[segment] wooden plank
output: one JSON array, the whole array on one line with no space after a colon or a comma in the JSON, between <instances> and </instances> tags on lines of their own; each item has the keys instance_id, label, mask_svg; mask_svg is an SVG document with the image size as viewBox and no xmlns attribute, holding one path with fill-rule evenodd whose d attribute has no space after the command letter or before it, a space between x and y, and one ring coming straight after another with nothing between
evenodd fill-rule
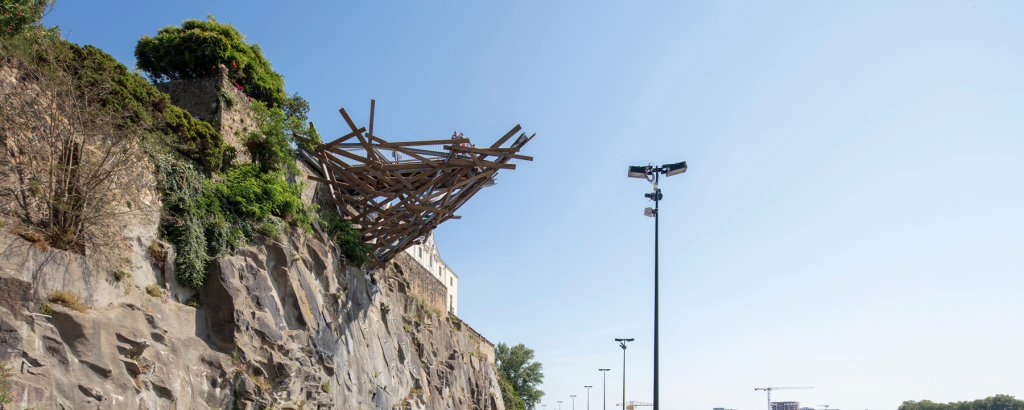
<instances>
[{"instance_id":1,"label":"wooden plank","mask_svg":"<svg viewBox=\"0 0 1024 410\"><path fill-rule=\"evenodd\" d=\"M375 100L371 99L370 115L369 124L369 135L372 136L373 134L374 117L375 107Z\"/></svg>"},{"instance_id":2,"label":"wooden plank","mask_svg":"<svg viewBox=\"0 0 1024 410\"><path fill-rule=\"evenodd\" d=\"M511 169L516 169L516 165L497 162L485 161L480 161L481 164L488 168ZM472 161L468 160L458 159L452 159L447 162L453 165L476 166L474 165L478 165Z\"/></svg>"},{"instance_id":3,"label":"wooden plank","mask_svg":"<svg viewBox=\"0 0 1024 410\"><path fill-rule=\"evenodd\" d=\"M414 209L442 214L452 214L452 212L439 208L422 206L410 204L406 207Z\"/></svg>"},{"instance_id":4,"label":"wooden plank","mask_svg":"<svg viewBox=\"0 0 1024 410\"><path fill-rule=\"evenodd\" d=\"M459 146L445 146L446 149L451 149L455 151L482 154L500 157L506 157L530 161L533 161L533 157L497 151L498 150L474 148Z\"/></svg>"},{"instance_id":5,"label":"wooden plank","mask_svg":"<svg viewBox=\"0 0 1024 410\"><path fill-rule=\"evenodd\" d=\"M455 188L459 188L463 186L467 185L481 178L485 177L489 177L495 174L497 171L492 169L481 173L471 178L464 181L458 183L454 185Z\"/></svg>"},{"instance_id":6,"label":"wooden plank","mask_svg":"<svg viewBox=\"0 0 1024 410\"><path fill-rule=\"evenodd\" d=\"M506 141L518 132L522 128L518 123L514 128L507 133L492 145L490 148L498 148Z\"/></svg>"},{"instance_id":7,"label":"wooden plank","mask_svg":"<svg viewBox=\"0 0 1024 410\"><path fill-rule=\"evenodd\" d=\"M353 154L347 151L328 146L323 149L332 153L343 156L347 158L353 159L353 160L362 162L365 164L369 164L375 162L367 158Z\"/></svg>"},{"instance_id":8,"label":"wooden plank","mask_svg":"<svg viewBox=\"0 0 1024 410\"><path fill-rule=\"evenodd\" d=\"M379 145L382 147L391 148L395 147L404 146L440 145L449 144L469 143L471 141L465 137L461 139L454 139L432 140L411 141L401 142L392 142Z\"/></svg>"},{"instance_id":9,"label":"wooden plank","mask_svg":"<svg viewBox=\"0 0 1024 410\"><path fill-rule=\"evenodd\" d=\"M353 131L331 142L326 144L327 145L332 146L339 143L343 142L367 130L364 128L360 128Z\"/></svg>"},{"instance_id":10,"label":"wooden plank","mask_svg":"<svg viewBox=\"0 0 1024 410\"><path fill-rule=\"evenodd\" d=\"M408 155L430 165L430 166L435 167L439 166L439 164L424 157L411 151L399 146L394 147L390 147L390 148ZM383 143L384 144L388 144L388 142L380 138L371 135L368 137L377 142L379 147L384 147Z\"/></svg>"}]
</instances>

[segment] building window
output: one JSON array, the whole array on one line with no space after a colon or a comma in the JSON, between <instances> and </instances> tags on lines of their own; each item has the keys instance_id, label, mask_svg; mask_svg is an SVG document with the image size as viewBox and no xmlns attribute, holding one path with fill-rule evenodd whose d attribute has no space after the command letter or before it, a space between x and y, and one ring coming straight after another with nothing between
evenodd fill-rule
<instances>
[{"instance_id":1,"label":"building window","mask_svg":"<svg viewBox=\"0 0 1024 410\"><path fill-rule=\"evenodd\" d=\"M449 278L450 280L450 286L453 286L453 278Z\"/></svg>"},{"instance_id":2,"label":"building window","mask_svg":"<svg viewBox=\"0 0 1024 410\"><path fill-rule=\"evenodd\" d=\"M450 312L453 313L454 313L454 306L453 297L452 295L448 295L450 296Z\"/></svg>"}]
</instances>

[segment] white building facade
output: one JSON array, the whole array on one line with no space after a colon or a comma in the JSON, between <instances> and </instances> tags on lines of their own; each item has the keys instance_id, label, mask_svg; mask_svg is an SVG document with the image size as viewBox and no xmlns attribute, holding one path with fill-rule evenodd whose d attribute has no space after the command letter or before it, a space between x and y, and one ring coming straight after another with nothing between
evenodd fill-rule
<instances>
[{"instance_id":1,"label":"white building facade","mask_svg":"<svg viewBox=\"0 0 1024 410\"><path fill-rule=\"evenodd\" d=\"M444 284L447 289L447 298L446 303L448 312L453 314L458 315L458 277L441 258L434 240L433 232L431 232L420 245L413 245L404 251L413 258L413 259Z\"/></svg>"}]
</instances>

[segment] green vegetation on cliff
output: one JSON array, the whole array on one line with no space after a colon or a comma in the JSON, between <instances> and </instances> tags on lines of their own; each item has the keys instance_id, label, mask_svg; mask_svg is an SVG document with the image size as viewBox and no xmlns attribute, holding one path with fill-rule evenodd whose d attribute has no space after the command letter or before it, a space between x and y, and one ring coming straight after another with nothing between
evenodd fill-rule
<instances>
[{"instance_id":1,"label":"green vegetation on cliff","mask_svg":"<svg viewBox=\"0 0 1024 410\"><path fill-rule=\"evenodd\" d=\"M41 29L46 30L37 24L45 16L53 4L53 0L0 0L0 39L9 39L23 34L27 32Z\"/></svg>"},{"instance_id":2,"label":"green vegetation on cliff","mask_svg":"<svg viewBox=\"0 0 1024 410\"><path fill-rule=\"evenodd\" d=\"M369 246L361 239L361 233L352 227L350 222L341 220L335 213L329 213L322 219L327 235L331 237L339 247L340 251L346 258L347 262L354 266L361 267L368 261Z\"/></svg>"},{"instance_id":3,"label":"green vegetation on cliff","mask_svg":"<svg viewBox=\"0 0 1024 410\"><path fill-rule=\"evenodd\" d=\"M230 79L249 96L272 107L282 107L288 98L284 91L284 78L274 70L258 45L247 43L245 37L231 25L218 22L210 15L206 21L192 19L184 21L180 27L170 26L159 29L155 37L145 36L138 41L135 51L138 67L147 72L154 81L192 79L213 75L221 65L227 68Z\"/></svg>"},{"instance_id":4,"label":"green vegetation on cliff","mask_svg":"<svg viewBox=\"0 0 1024 410\"><path fill-rule=\"evenodd\" d=\"M6 214L42 233L52 246L82 253L118 242L124 211L135 212L147 185L149 168L155 170L157 186L162 194L161 234L176 247L176 275L180 285L199 289L205 282L209 262L234 252L259 233L274 239L292 223L311 233L317 209L299 199L303 185L286 182L286 174L297 172L293 151L294 135L320 140L307 121L309 103L297 95L285 96L281 76L273 72L257 46L246 44L236 29L213 20L162 29L156 39L144 38L136 51L153 58L139 63L156 78L192 78L203 75L203 65L212 62L184 52L194 46L181 43L194 35L211 55L230 68L229 72L265 98L250 105L257 129L240 136L253 162L233 163L237 153L211 125L193 117L186 111L170 103L170 97L104 52L92 46L80 46L61 39L56 29L39 27L39 20L51 3L19 0L1 0L3 10L30 6L34 14L23 21L1 20L13 33L0 46L0 67L9 66L21 71L23 80L43 90L44 97L14 89L5 91L0 118L0 128L19 149L0 155L4 174L25 185L0 189L0 195L10 196L23 207ZM358 231L339 221L328 222L326 228L352 264L363 265L368 253ZM49 134L34 132L57 119L68 128L54 129Z\"/></svg>"}]
</instances>

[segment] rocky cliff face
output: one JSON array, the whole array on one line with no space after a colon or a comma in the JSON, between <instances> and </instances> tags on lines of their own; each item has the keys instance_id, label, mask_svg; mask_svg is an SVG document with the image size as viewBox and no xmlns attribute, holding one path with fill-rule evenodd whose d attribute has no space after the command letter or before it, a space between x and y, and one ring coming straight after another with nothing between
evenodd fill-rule
<instances>
[{"instance_id":1,"label":"rocky cliff face","mask_svg":"<svg viewBox=\"0 0 1024 410\"><path fill-rule=\"evenodd\" d=\"M150 248L155 230L151 228L128 234L134 248L132 276L119 279L109 273L96 271L82 256L54 249L46 250L6 231L0 234L0 361L12 369L11 386L17 400L1 408L80 409L268 409L411 409L504 410L493 364L486 357L486 346L458 319L428 308L422 298L410 292L411 267L398 263L370 273L346 265L334 244L323 234L290 233L275 239L260 238L237 254L214 262L197 308L181 302L192 296L190 291L174 286L173 248L161 246ZM67 290L79 295L91 307L83 313L49 301L48 316L39 312L52 290Z\"/></svg>"}]
</instances>

